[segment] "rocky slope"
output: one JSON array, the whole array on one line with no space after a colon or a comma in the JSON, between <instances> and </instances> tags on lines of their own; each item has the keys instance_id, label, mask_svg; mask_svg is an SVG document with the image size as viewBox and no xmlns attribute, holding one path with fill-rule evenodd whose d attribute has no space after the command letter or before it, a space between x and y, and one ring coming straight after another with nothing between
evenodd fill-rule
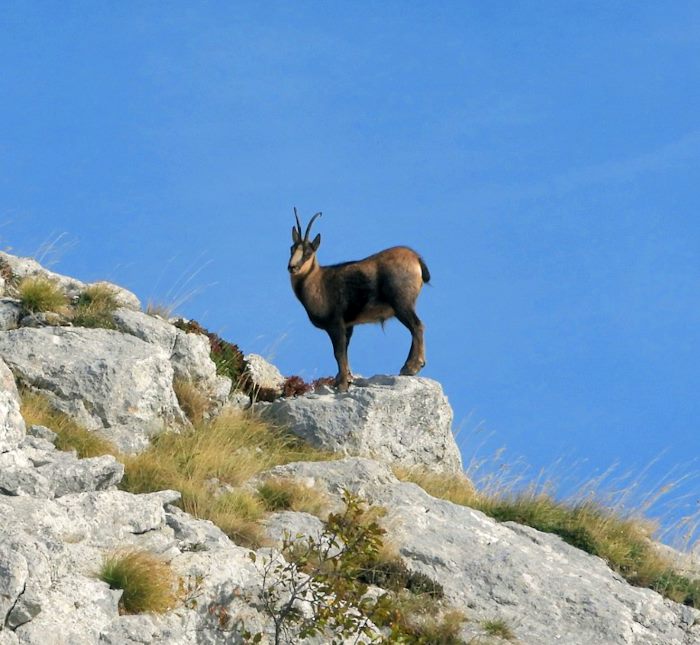
<instances>
[{"instance_id":1,"label":"rocky slope","mask_svg":"<svg viewBox=\"0 0 700 645\"><path fill-rule=\"evenodd\" d=\"M114 329L88 329L35 315L27 316L16 297L17 279L39 275L56 281L69 298L78 298L88 285L47 271L34 261L0 253L0 411L0 644L245 643L247 632L262 634L262 642L272 642L274 627L261 602L262 572L259 563L276 555L268 549L259 549L256 564L249 557L250 549L236 544L212 523L191 517L177 507L177 490L136 495L118 489L125 467L111 455L86 459L55 449L52 428L26 425L20 413L20 395L16 384L47 397L53 405L130 454L145 449L155 433L185 429L189 424L173 388L174 379L185 379L207 396L214 414L241 401L230 380L218 375L205 336L182 331L165 320L141 313L137 297L119 287ZM478 511L433 498L416 485L397 481L388 465L421 466L443 473L459 473L462 463L451 432L452 411L437 382L415 377L377 377L359 382L345 395L326 391L255 406L255 410L321 448L345 455L341 460L291 463L258 475L255 482L290 477L324 493L337 509L344 489L388 510L382 524L407 567L441 584L447 601L467 616L459 635L463 642L503 642L483 627L488 621L505 620L520 643L691 645L700 642L700 612L663 598L655 592L630 586L600 559L573 548L558 537L513 523L498 523ZM118 606L121 590L112 590L95 575L106 553L136 547L159 555L170 563L181 583L179 599L165 614L120 615ZM319 533L321 521L305 513L287 511L269 514L264 523L272 545L287 531L299 535ZM306 640L329 643L329 633Z\"/></svg>"}]
</instances>

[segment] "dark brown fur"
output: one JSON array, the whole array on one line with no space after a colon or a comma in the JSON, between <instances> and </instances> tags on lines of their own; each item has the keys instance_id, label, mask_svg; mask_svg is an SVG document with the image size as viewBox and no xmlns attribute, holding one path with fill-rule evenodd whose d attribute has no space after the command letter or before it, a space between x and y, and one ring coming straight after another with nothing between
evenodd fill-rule
<instances>
[{"instance_id":1,"label":"dark brown fur","mask_svg":"<svg viewBox=\"0 0 700 645\"><path fill-rule=\"evenodd\" d=\"M359 261L326 266L319 265L315 254L320 244L320 234L310 243L308 238L310 223L302 240L300 224L297 217L297 226L292 231L293 243L288 267L294 292L304 307L312 323L329 334L338 366L336 385L340 391L346 391L351 380L347 351L355 324L380 323L395 316L412 334L412 346L400 374L415 375L425 364L423 336L423 325L415 311L415 303L423 284L431 280L428 268L418 253L407 247L392 247Z\"/></svg>"}]
</instances>

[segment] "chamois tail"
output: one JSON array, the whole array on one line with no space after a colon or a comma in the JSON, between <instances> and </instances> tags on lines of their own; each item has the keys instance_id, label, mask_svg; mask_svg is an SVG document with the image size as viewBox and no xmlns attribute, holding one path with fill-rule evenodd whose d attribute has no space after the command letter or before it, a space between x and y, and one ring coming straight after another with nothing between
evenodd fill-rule
<instances>
[{"instance_id":1,"label":"chamois tail","mask_svg":"<svg viewBox=\"0 0 700 645\"><path fill-rule=\"evenodd\" d=\"M431 276L428 268L423 259L419 255L418 260L421 268L422 276L423 283L429 283Z\"/></svg>"}]
</instances>

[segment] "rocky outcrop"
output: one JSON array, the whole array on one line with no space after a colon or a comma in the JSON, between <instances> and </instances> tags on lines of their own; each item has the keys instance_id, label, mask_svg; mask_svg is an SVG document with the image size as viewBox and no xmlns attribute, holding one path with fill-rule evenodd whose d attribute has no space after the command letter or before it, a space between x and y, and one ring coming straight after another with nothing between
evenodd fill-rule
<instances>
[{"instance_id":1,"label":"rocky outcrop","mask_svg":"<svg viewBox=\"0 0 700 645\"><path fill-rule=\"evenodd\" d=\"M338 502L344 488L388 510L383 522L390 530L391 540L410 569L423 573L443 586L447 599L465 611L472 624L498 617L506 620L522 644L535 645L542 643L575 643L579 645L686 645L700 641L700 612L664 599L651 590L632 587L601 560L569 545L557 536L513 523L499 523L478 511L431 497L415 484L399 482L384 464L364 459L345 459L341 461L291 464L273 469L269 476L298 478L313 483ZM302 513L295 524L287 513L284 526L293 534L308 530L308 520ZM468 623L463 634L466 639L479 636Z\"/></svg>"},{"instance_id":2,"label":"rocky outcrop","mask_svg":"<svg viewBox=\"0 0 700 645\"><path fill-rule=\"evenodd\" d=\"M462 472L461 457L452 433L452 410L438 383L427 378L396 376L376 376L369 379L356 379L347 393L337 394L332 391L279 400L261 408L262 414L321 449L352 455L364 456L409 467L422 466L441 472Z\"/></svg>"},{"instance_id":3,"label":"rocky outcrop","mask_svg":"<svg viewBox=\"0 0 700 645\"><path fill-rule=\"evenodd\" d=\"M77 298L89 285L74 278L53 272L45 268L33 258L19 257L0 251L0 263L9 268L14 282L18 282L25 278L34 277L50 280L59 286L71 300ZM96 285L108 286L113 293L120 306L140 311L141 305L136 295L124 288L106 281L100 281L91 284ZM2 294L11 289L7 280L2 279Z\"/></svg>"},{"instance_id":4,"label":"rocky outcrop","mask_svg":"<svg viewBox=\"0 0 700 645\"><path fill-rule=\"evenodd\" d=\"M208 338L201 334L185 332L161 318L126 309L118 309L113 316L118 329L162 349L169 357L176 378L188 381L199 387L211 397L214 403L222 404L226 401L231 390L231 380L217 374L215 365L210 357L210 344Z\"/></svg>"},{"instance_id":5,"label":"rocky outcrop","mask_svg":"<svg viewBox=\"0 0 700 645\"><path fill-rule=\"evenodd\" d=\"M0 333L0 355L23 384L46 395L56 408L70 415L90 430L115 428L115 438L119 437L119 430L125 427L134 434L145 436L162 429L164 424L185 423L186 419L179 407L173 388L173 370L168 357L160 348L131 336L113 330L58 327L26 328Z\"/></svg>"},{"instance_id":6,"label":"rocky outcrop","mask_svg":"<svg viewBox=\"0 0 700 645\"><path fill-rule=\"evenodd\" d=\"M258 550L257 565L249 557L249 549L237 545L210 522L195 519L174 505L180 493L173 491L136 495L117 489L125 468L111 455L87 459L55 449L56 433L42 426L25 427L15 378L28 388L44 393L57 408L131 452L146 446L151 432L186 425L172 386L177 378L193 384L220 405L229 402L230 381L217 375L207 338L138 311L138 298L121 289L114 331L52 325L52 312L37 314L32 320L20 321L17 300L0 299L0 645L168 643L178 645L244 642L243 632L262 633L262 643L271 642L273 624L261 608L262 561L282 558L273 547ZM381 376L357 380L346 394L330 390L255 406L263 415L321 448L354 457L334 461L290 464L272 469L245 484L250 491L267 478L298 480L328 497L332 510L340 510L343 491L349 490L373 505L384 507L388 543L395 547L408 568L441 584L447 601L467 615L460 635L465 642L495 643L482 627L484 621L503 619L523 645L570 643L578 645L689 645L700 642L700 612L666 600L652 591L630 586L600 559L573 548L558 537L513 523L498 523L478 511L433 498L416 485L397 481L389 466L396 464L450 474L461 472L461 459L451 431L452 411L438 383L425 378ZM112 590L96 576L105 556L118 549L146 549L169 563L180 582L176 606L163 615L119 615L120 590ZM55 280L73 299L85 289L85 283L50 272L31 260L0 254L0 294L19 278L37 274ZM269 514L263 522L272 546L290 535L322 536L323 522L310 514L283 511ZM285 380L276 368L259 357L247 356L248 377L253 390L279 393ZM293 642L329 643L329 634L305 641L292 637ZM679 570L693 573L694 560L685 558Z\"/></svg>"}]
</instances>

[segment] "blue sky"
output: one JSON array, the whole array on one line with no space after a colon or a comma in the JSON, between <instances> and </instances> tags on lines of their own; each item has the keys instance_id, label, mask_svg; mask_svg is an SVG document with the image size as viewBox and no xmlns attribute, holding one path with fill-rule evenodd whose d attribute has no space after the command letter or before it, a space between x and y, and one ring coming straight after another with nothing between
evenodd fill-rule
<instances>
[{"instance_id":1,"label":"blue sky","mask_svg":"<svg viewBox=\"0 0 700 645\"><path fill-rule=\"evenodd\" d=\"M290 288L286 268L294 204L304 216L325 212L314 228L324 236L319 258L324 264L359 258L393 244L408 244L425 255L434 283L420 295L419 312L426 324L427 376L441 381L454 407L462 450L468 460L486 435L491 448L506 446L507 459L523 458L535 471L557 461L583 464L583 478L618 462L624 470L639 470L661 456L649 471L656 479L678 464L693 474L700 441L700 4L680 2L595 2L170 3L6 2L0 8L0 245L34 255L44 242L58 240L48 257L56 270L85 279L111 279L134 290L143 299L169 304L191 294L179 310L250 351L271 356L284 372L311 378L336 372L329 340L311 326ZM351 362L356 373L398 372L410 345L408 333L394 321L385 328L361 327L352 339ZM697 481L688 491L697 504Z\"/></svg>"}]
</instances>

